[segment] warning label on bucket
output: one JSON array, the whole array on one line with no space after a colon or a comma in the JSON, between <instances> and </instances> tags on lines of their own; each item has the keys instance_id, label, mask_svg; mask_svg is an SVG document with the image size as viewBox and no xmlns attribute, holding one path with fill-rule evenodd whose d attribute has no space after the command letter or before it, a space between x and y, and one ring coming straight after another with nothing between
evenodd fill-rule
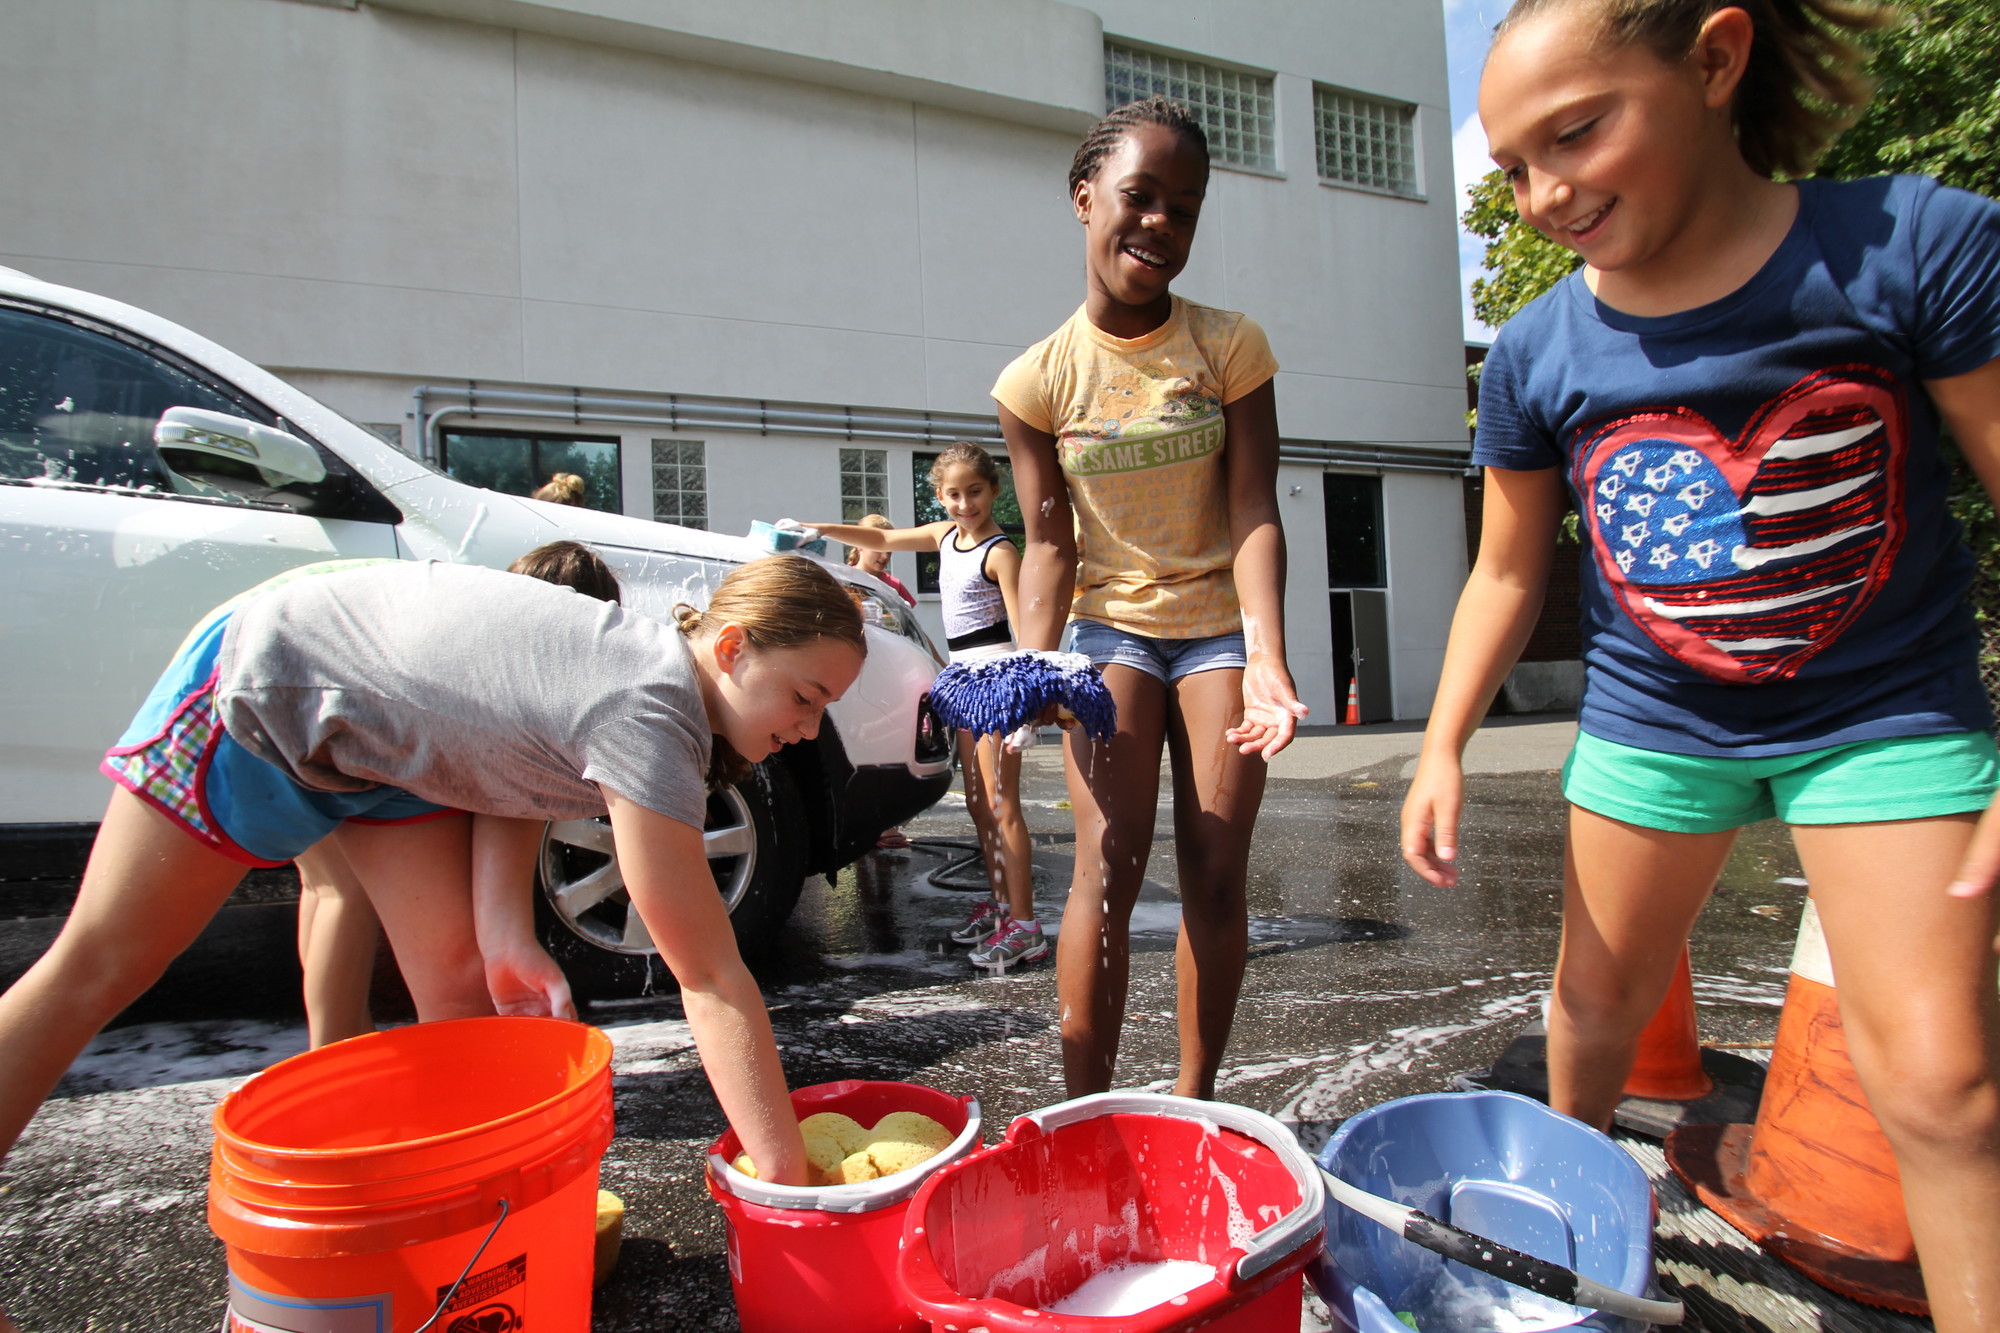
<instances>
[{"instance_id":1,"label":"warning label on bucket","mask_svg":"<svg viewBox=\"0 0 2000 1333\"><path fill-rule=\"evenodd\" d=\"M518 1333L525 1328L525 1321L519 1307L520 1292L513 1290L526 1286L527 1258L524 1252L503 1263L467 1276L442 1312L450 1317L439 1324L445 1333ZM448 1284L438 1289L438 1300L444 1301L451 1288Z\"/></svg>"},{"instance_id":2,"label":"warning label on bucket","mask_svg":"<svg viewBox=\"0 0 2000 1333\"><path fill-rule=\"evenodd\" d=\"M273 1295L247 1287L231 1276L230 1297L223 1325L223 1333L385 1333L390 1327L391 1297L386 1293L371 1296L321 1299Z\"/></svg>"}]
</instances>

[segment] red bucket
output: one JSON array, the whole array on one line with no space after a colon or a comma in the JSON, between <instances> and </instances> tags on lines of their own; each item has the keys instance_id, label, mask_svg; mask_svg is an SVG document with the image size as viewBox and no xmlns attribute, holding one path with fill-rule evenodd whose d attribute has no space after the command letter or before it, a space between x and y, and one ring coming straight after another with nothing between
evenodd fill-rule
<instances>
[{"instance_id":1,"label":"red bucket","mask_svg":"<svg viewBox=\"0 0 2000 1333\"><path fill-rule=\"evenodd\" d=\"M924 1322L911 1312L897 1279L896 1262L909 1201L932 1172L978 1147L981 1121L977 1099L898 1082L844 1081L799 1089L790 1094L794 1113L801 1119L818 1112L838 1112L868 1127L895 1111L921 1112L954 1133L954 1141L923 1166L872 1181L825 1187L787 1186L757 1181L729 1167L743 1149L733 1129L711 1145L706 1183L727 1219L729 1269L742 1333L791 1333L805 1327L820 1333L922 1333Z\"/></svg>"},{"instance_id":2,"label":"red bucket","mask_svg":"<svg viewBox=\"0 0 2000 1333\"><path fill-rule=\"evenodd\" d=\"M1157 1333L1198 1327L1218 1333L1297 1333L1303 1269L1322 1249L1324 1193L1317 1169L1284 1125L1248 1108L1151 1094L1111 1093L1081 1098L1017 1118L1000 1145L942 1168L927 1180L910 1205L899 1274L911 1305L936 1330L984 1328L994 1333ZM1209 1276L1191 1289L1129 1314L1067 1313L1052 1310L1101 1273L1174 1262L1207 1267Z\"/></svg>"}]
</instances>

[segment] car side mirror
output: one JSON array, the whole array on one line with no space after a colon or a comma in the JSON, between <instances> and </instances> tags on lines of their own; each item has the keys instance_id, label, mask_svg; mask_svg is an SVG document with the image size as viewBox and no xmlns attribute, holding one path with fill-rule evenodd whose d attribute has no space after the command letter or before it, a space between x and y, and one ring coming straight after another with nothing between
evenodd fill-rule
<instances>
[{"instance_id":1,"label":"car side mirror","mask_svg":"<svg viewBox=\"0 0 2000 1333\"><path fill-rule=\"evenodd\" d=\"M154 445L161 449L178 449L239 460L260 469L277 484L294 481L317 483L327 476L324 462L309 444L288 432L228 414L186 406L174 406L163 412L153 430Z\"/></svg>"}]
</instances>

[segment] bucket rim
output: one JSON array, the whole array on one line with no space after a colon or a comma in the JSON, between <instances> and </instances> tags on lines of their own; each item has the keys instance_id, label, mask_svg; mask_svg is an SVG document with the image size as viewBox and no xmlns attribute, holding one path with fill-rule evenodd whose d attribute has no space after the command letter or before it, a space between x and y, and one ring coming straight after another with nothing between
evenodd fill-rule
<instances>
[{"instance_id":1,"label":"bucket rim","mask_svg":"<svg viewBox=\"0 0 2000 1333\"><path fill-rule=\"evenodd\" d=\"M953 1140L926 1162L877 1180L832 1186L793 1186L760 1181L736 1171L718 1150L723 1138L718 1138L707 1154L710 1181L714 1188L745 1202L773 1209L849 1214L866 1213L896 1206L910 1199L934 1172L956 1161L978 1146L982 1129L982 1109L977 1097L895 1080L842 1080L793 1090L794 1105L801 1095L839 1088L847 1091L824 1094L830 1098L866 1088L908 1088L959 1102L966 1112L966 1124Z\"/></svg>"},{"instance_id":2,"label":"bucket rim","mask_svg":"<svg viewBox=\"0 0 2000 1333\"><path fill-rule=\"evenodd\" d=\"M1479 1088L1444 1092L1415 1094L1382 1102L1365 1108L1346 1118L1329 1137L1317 1156L1318 1163L1330 1170L1338 1145L1343 1145L1353 1134L1383 1113L1392 1109L1428 1103L1473 1101L1499 1103L1512 1102L1534 1108L1535 1113L1553 1116L1562 1122L1601 1138L1604 1144L1617 1151L1617 1157L1606 1160L1629 1162L1640 1181L1645 1181L1644 1169L1626 1153L1605 1133L1554 1110L1538 1099L1508 1090Z\"/></svg>"},{"instance_id":3,"label":"bucket rim","mask_svg":"<svg viewBox=\"0 0 2000 1333\"><path fill-rule=\"evenodd\" d=\"M613 1046L608 1036L597 1026L579 1021L533 1016L490 1015L410 1024L366 1034L299 1053L266 1067L227 1094L210 1115L217 1151L241 1152L292 1161L335 1161L440 1147L509 1128L586 1093L592 1084L609 1075ZM379 1043L397 1040L400 1033L427 1028L427 1037L454 1026L497 1022L513 1025L537 1024L582 1029L584 1035L579 1071L568 1086L525 1107L476 1124L434 1134L382 1143L319 1148L278 1145L252 1138L228 1125L228 1117L246 1096L252 1096L276 1076L301 1062L322 1063L335 1057L326 1054L351 1043Z\"/></svg>"},{"instance_id":4,"label":"bucket rim","mask_svg":"<svg viewBox=\"0 0 2000 1333\"><path fill-rule=\"evenodd\" d=\"M1016 1117L999 1143L970 1158L951 1163L925 1181L907 1216L897 1263L899 1280L914 1312L936 1326L985 1326L1024 1333L1035 1328L1054 1333L1110 1322L1094 1316L1060 1314L966 1296L945 1282L926 1235L925 1213L934 1194L953 1173L1051 1131L1111 1115L1136 1114L1200 1123L1204 1128L1228 1128L1272 1150L1297 1182L1302 1204L1252 1237L1253 1249L1240 1254L1233 1266L1216 1265L1213 1281L1260 1298L1277 1285L1297 1277L1320 1256L1326 1195L1318 1169L1289 1128L1270 1116L1247 1107L1153 1093L1111 1092L1087 1095ZM1159 1333L1185 1326L1183 1312L1166 1304L1122 1318L1135 1333Z\"/></svg>"},{"instance_id":5,"label":"bucket rim","mask_svg":"<svg viewBox=\"0 0 2000 1333\"><path fill-rule=\"evenodd\" d=\"M1005 1141L1014 1142L1018 1131L1030 1125L1041 1133L1114 1114L1154 1115L1231 1129L1272 1150L1291 1173L1300 1190L1301 1202L1284 1216L1254 1234L1233 1269L1238 1281L1249 1281L1305 1245L1324 1230L1326 1193L1317 1164L1298 1142L1294 1132L1273 1117L1245 1106L1166 1094L1112 1091L1080 1097L1021 1115L1008 1128Z\"/></svg>"}]
</instances>

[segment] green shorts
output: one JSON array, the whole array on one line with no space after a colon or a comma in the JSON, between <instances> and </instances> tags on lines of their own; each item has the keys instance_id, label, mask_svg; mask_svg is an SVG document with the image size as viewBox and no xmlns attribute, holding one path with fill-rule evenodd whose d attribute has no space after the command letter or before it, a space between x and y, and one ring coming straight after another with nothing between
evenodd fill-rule
<instances>
[{"instance_id":1,"label":"green shorts","mask_svg":"<svg viewBox=\"0 0 2000 1333\"><path fill-rule=\"evenodd\" d=\"M1841 824L1910 820L1986 809L2000 780L2000 762L1991 733L1956 733L1860 742L1793 754L1743 759L1692 756L1635 748L1581 733L1563 768L1563 794L1573 804L1624 823L1670 832L1715 833L1775 817L1793 825Z\"/></svg>"}]
</instances>

